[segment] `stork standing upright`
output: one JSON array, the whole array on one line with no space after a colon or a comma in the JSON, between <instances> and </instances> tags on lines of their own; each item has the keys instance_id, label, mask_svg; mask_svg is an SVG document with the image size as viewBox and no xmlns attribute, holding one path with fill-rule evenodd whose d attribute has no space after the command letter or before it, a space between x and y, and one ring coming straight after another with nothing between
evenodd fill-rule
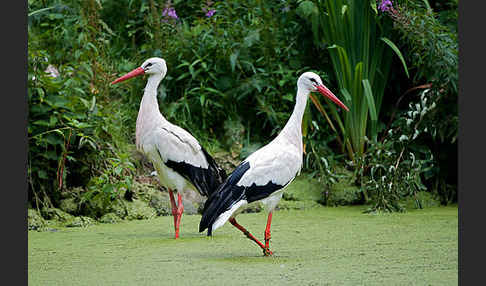
<instances>
[{"instance_id":1,"label":"stork standing upright","mask_svg":"<svg viewBox=\"0 0 486 286\"><path fill-rule=\"evenodd\" d=\"M202 195L207 196L211 195L226 177L225 171L218 166L214 160L190 133L180 127L170 123L160 112L157 100L157 89L161 81L165 77L167 70L165 59L154 57L148 59L139 67L110 83L115 84L136 76L144 74L149 75L140 106L136 124L136 147L149 158L156 170L160 183L168 189L174 218L175 238L179 238L180 222L183 211L181 192L188 189L196 190ZM172 190L177 190L177 205Z\"/></svg>"},{"instance_id":2,"label":"stork standing upright","mask_svg":"<svg viewBox=\"0 0 486 286\"><path fill-rule=\"evenodd\" d=\"M264 256L273 255L269 248L272 213L281 198L284 189L300 172L303 159L303 147L301 127L307 100L311 92L317 91L347 111L348 109L328 88L324 86L321 79L316 73L306 72L301 75L297 82L297 88L296 103L293 112L285 126L278 135L268 144L253 153L237 166L224 182L206 201L199 228L200 233L208 228L208 236L227 221L244 233L248 238L258 244L263 250ZM242 211L245 205L258 201L262 203L268 213L267 225L264 234L266 244L262 243L243 227L236 222L235 216Z\"/></svg>"}]
</instances>

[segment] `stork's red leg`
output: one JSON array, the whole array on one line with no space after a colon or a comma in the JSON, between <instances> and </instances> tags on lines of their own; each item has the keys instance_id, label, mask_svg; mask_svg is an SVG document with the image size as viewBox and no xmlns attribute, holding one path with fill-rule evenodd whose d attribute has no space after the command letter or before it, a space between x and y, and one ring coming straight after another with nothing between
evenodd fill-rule
<instances>
[{"instance_id":1,"label":"stork's red leg","mask_svg":"<svg viewBox=\"0 0 486 286\"><path fill-rule=\"evenodd\" d=\"M172 190L170 189L169 188L169 193L172 211L172 213L174 220L175 235L175 239L177 239L179 236L179 232L178 221L180 221L178 213L177 207Z\"/></svg>"},{"instance_id":2,"label":"stork's red leg","mask_svg":"<svg viewBox=\"0 0 486 286\"><path fill-rule=\"evenodd\" d=\"M264 234L265 236L265 247L263 251L265 256L272 255L272 253L269 248L269 244L271 237L271 232L270 232L272 216L272 212L269 212L268 216L266 229Z\"/></svg>"},{"instance_id":3,"label":"stork's red leg","mask_svg":"<svg viewBox=\"0 0 486 286\"><path fill-rule=\"evenodd\" d=\"M231 224L237 228L244 233L247 237L248 238L256 243L265 251L265 246L248 231L242 226L237 223L235 219L236 218L230 218L229 220Z\"/></svg>"}]
</instances>

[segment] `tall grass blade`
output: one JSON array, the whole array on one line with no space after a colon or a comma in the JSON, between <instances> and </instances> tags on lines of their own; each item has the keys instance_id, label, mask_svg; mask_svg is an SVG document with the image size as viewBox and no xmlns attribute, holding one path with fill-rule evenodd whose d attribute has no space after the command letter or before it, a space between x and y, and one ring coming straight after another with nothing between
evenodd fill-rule
<instances>
[{"instance_id":1,"label":"tall grass blade","mask_svg":"<svg viewBox=\"0 0 486 286\"><path fill-rule=\"evenodd\" d=\"M376 127L378 118L374 100L373 95L373 93L369 82L368 79L363 79L362 82L364 90L364 94L367 102L369 113L371 120L370 134L373 140L376 140L377 136L377 132Z\"/></svg>"},{"instance_id":2,"label":"tall grass blade","mask_svg":"<svg viewBox=\"0 0 486 286\"><path fill-rule=\"evenodd\" d=\"M381 37L381 40L385 42L395 53L399 58L402 63L404 70L407 76L408 78L409 76L408 69L406 63L402 54L398 48L392 41L385 37Z\"/></svg>"}]
</instances>

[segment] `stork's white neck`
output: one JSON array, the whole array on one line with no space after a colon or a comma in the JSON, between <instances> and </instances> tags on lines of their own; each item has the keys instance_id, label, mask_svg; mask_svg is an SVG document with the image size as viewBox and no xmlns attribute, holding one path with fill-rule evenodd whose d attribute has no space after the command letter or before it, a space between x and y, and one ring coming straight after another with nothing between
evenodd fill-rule
<instances>
[{"instance_id":1,"label":"stork's white neck","mask_svg":"<svg viewBox=\"0 0 486 286\"><path fill-rule=\"evenodd\" d=\"M145 89L146 93L148 91L152 91L156 93L158 87L162 79L163 79L162 74L151 74L148 78L147 83Z\"/></svg>"},{"instance_id":2,"label":"stork's white neck","mask_svg":"<svg viewBox=\"0 0 486 286\"><path fill-rule=\"evenodd\" d=\"M157 89L163 77L159 74L153 74L148 78L146 86L144 90L144 94L141 103L139 111L139 119L142 115L142 117L162 116L163 117L160 113L157 98Z\"/></svg>"},{"instance_id":3,"label":"stork's white neck","mask_svg":"<svg viewBox=\"0 0 486 286\"><path fill-rule=\"evenodd\" d=\"M302 150L302 121L306 106L309 91L298 87L296 98L296 103L293 112L288 121L282 130L279 135L285 137L289 142L297 147Z\"/></svg>"},{"instance_id":4,"label":"stork's white neck","mask_svg":"<svg viewBox=\"0 0 486 286\"><path fill-rule=\"evenodd\" d=\"M159 107L157 99L157 89L160 83L163 78L162 75L154 74L148 78L147 82L141 102L137 118L136 127L136 142L137 148L142 142L141 141L145 133L151 130L154 130L157 125L163 124L167 121L164 116L160 112Z\"/></svg>"}]
</instances>

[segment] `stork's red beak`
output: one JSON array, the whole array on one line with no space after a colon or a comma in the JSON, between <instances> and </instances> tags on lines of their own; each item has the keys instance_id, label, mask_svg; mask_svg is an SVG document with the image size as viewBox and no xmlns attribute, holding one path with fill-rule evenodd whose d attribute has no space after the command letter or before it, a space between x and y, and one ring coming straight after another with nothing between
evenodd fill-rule
<instances>
[{"instance_id":1,"label":"stork's red beak","mask_svg":"<svg viewBox=\"0 0 486 286\"><path fill-rule=\"evenodd\" d=\"M128 79L145 73L144 69L141 67L139 67L122 76L111 82L112 85L117 83L120 82L124 81Z\"/></svg>"},{"instance_id":2,"label":"stork's red beak","mask_svg":"<svg viewBox=\"0 0 486 286\"><path fill-rule=\"evenodd\" d=\"M347 111L349 111L348 107L347 107L331 92L328 88L323 85L318 85L316 87L321 94L328 98L342 108Z\"/></svg>"}]
</instances>

